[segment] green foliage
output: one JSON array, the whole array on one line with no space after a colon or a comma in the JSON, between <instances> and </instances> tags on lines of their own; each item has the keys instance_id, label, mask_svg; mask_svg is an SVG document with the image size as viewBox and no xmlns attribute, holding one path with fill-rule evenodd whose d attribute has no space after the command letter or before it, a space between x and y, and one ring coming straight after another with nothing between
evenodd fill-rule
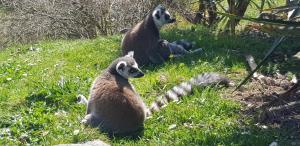
<instances>
[{"instance_id":1,"label":"green foliage","mask_svg":"<svg viewBox=\"0 0 300 146\"><path fill-rule=\"evenodd\" d=\"M261 25L255 28L273 35L285 36L298 37L299 35L299 29L300 25L299 20L299 9L300 9L298 5L299 1L294 1L286 4L286 2L282 0L278 1L268 0L264 0L260 1L252 0L239 1L231 0L232 1L227 1L228 3L232 2L232 6L228 4L228 10L223 9L216 12L223 17L218 24L221 30L228 30L230 29L233 34L240 20L245 20L258 23ZM245 11L252 5L252 9L247 12ZM226 4L224 1L222 4ZM240 5L243 8L239 8ZM292 13L289 16L288 13ZM222 7L221 3L219 6ZM268 7L265 6L268 5Z\"/></svg>"}]
</instances>

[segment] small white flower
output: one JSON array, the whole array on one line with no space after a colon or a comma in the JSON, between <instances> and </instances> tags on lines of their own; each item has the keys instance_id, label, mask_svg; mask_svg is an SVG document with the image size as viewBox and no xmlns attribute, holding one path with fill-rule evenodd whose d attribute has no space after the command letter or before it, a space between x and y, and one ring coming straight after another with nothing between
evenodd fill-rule
<instances>
[{"instance_id":1,"label":"small white flower","mask_svg":"<svg viewBox=\"0 0 300 146\"><path fill-rule=\"evenodd\" d=\"M12 80L12 78L8 78L5 80L10 81Z\"/></svg>"},{"instance_id":2,"label":"small white flower","mask_svg":"<svg viewBox=\"0 0 300 146\"><path fill-rule=\"evenodd\" d=\"M63 110L60 110L56 112L55 115L58 116L66 116L67 114L67 112Z\"/></svg>"},{"instance_id":3,"label":"small white flower","mask_svg":"<svg viewBox=\"0 0 300 146\"><path fill-rule=\"evenodd\" d=\"M264 125L262 125L261 128L266 129L268 129L268 126Z\"/></svg>"},{"instance_id":4,"label":"small white flower","mask_svg":"<svg viewBox=\"0 0 300 146\"><path fill-rule=\"evenodd\" d=\"M177 125L175 124L173 124L169 126L168 129L170 130L175 129Z\"/></svg>"},{"instance_id":5,"label":"small white flower","mask_svg":"<svg viewBox=\"0 0 300 146\"><path fill-rule=\"evenodd\" d=\"M73 133L73 135L78 135L80 131L81 130L76 129L78 130L74 130Z\"/></svg>"},{"instance_id":6,"label":"small white flower","mask_svg":"<svg viewBox=\"0 0 300 146\"><path fill-rule=\"evenodd\" d=\"M244 131L240 133L243 135L249 135L251 133L248 131Z\"/></svg>"},{"instance_id":7,"label":"small white flower","mask_svg":"<svg viewBox=\"0 0 300 146\"><path fill-rule=\"evenodd\" d=\"M10 136L11 134L11 132L9 128L3 128L1 129L0 130L0 137L5 136L5 135Z\"/></svg>"},{"instance_id":8,"label":"small white flower","mask_svg":"<svg viewBox=\"0 0 300 146\"><path fill-rule=\"evenodd\" d=\"M29 63L28 66L34 66L36 64L33 63Z\"/></svg>"}]
</instances>

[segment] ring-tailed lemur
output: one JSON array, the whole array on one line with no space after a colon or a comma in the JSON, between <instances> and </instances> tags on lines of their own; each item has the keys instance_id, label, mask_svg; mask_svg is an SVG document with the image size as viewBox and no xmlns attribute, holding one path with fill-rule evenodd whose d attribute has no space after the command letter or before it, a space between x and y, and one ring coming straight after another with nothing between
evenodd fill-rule
<instances>
[{"instance_id":1,"label":"ring-tailed lemur","mask_svg":"<svg viewBox=\"0 0 300 146\"><path fill-rule=\"evenodd\" d=\"M206 73L198 75L185 82L178 85L167 91L165 95L158 97L148 109L142 99L128 80L128 78L138 78L144 75L142 71L138 67L138 65L133 57L133 52L129 52L126 56L119 58L112 62L110 66L93 82L90 92L90 97L87 103L87 110L85 118L81 122L93 126L99 126L101 130L103 130L109 133L120 134L124 134L134 132L141 128L146 118L150 116L155 112L160 110L163 106L172 101L178 101L183 96L190 94L194 86L206 86L212 84L219 83L227 85L231 83L229 79L218 74L214 73ZM82 101L87 101L82 95Z\"/></svg>"},{"instance_id":2,"label":"ring-tailed lemur","mask_svg":"<svg viewBox=\"0 0 300 146\"><path fill-rule=\"evenodd\" d=\"M135 52L135 58L138 64L141 66L149 64L160 64L169 58L170 54L170 50L167 48L163 48L161 43L159 30L162 26L166 24L175 22L176 20L172 18L169 12L162 5L158 5L155 9L148 14L145 18L131 29L129 29L123 38L121 47L122 49L122 55L126 55L128 52L133 51Z\"/></svg>"}]
</instances>

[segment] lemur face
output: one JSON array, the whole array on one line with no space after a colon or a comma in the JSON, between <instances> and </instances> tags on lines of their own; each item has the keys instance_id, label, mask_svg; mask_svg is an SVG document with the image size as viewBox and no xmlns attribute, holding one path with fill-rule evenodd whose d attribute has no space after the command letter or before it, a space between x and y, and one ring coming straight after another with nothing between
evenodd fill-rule
<instances>
[{"instance_id":1,"label":"lemur face","mask_svg":"<svg viewBox=\"0 0 300 146\"><path fill-rule=\"evenodd\" d=\"M159 29L164 25L170 23L172 23L176 21L176 19L171 17L170 13L161 5L158 5L154 10L152 14L153 19L156 25Z\"/></svg>"},{"instance_id":2,"label":"lemur face","mask_svg":"<svg viewBox=\"0 0 300 146\"><path fill-rule=\"evenodd\" d=\"M127 79L130 78L139 78L144 76L144 74L138 67L138 65L133 57L133 53L132 51L128 53L129 54L125 56L117 63L116 68L117 72L123 77Z\"/></svg>"}]
</instances>

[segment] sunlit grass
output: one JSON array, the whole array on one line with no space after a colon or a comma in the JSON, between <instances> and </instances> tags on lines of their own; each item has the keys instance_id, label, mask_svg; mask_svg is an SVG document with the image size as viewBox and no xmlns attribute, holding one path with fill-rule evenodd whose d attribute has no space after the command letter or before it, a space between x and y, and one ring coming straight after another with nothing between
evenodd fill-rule
<instances>
[{"instance_id":1,"label":"sunlit grass","mask_svg":"<svg viewBox=\"0 0 300 146\"><path fill-rule=\"evenodd\" d=\"M32 144L37 145L50 145L62 143L73 143L96 139L100 139L115 145L267 145L280 135L271 129L260 129L254 126L251 120L242 118L239 112L241 104L221 97L220 93L227 92L231 89L209 87L195 89L194 94L183 98L182 102L172 103L164 109L145 122L144 136L136 140L120 138L109 139L106 134L102 133L95 129L82 126L80 122L85 113L85 106L76 104L76 95L81 94L88 96L90 85L94 78L115 59L119 56L121 36L113 36L109 37L101 37L93 40L45 41L32 45L35 50L30 50L31 45L25 45L4 50L0 54L0 145ZM207 30L200 27L187 27L183 29L176 29L163 31L163 37L171 41L183 38L196 42L197 47L204 48L204 53L191 55L178 59L173 59L162 65L155 67L142 67L146 74L142 79L131 79L137 90L148 105L154 100L156 96L163 93L180 82L200 73L207 72L217 72L228 76L238 81L246 74L246 68L242 57L229 50L236 49L256 53L259 49L262 53L271 43L245 38L211 35ZM176 125L174 129L169 129L170 125ZM159 79L164 75L165 81Z\"/></svg>"}]
</instances>

